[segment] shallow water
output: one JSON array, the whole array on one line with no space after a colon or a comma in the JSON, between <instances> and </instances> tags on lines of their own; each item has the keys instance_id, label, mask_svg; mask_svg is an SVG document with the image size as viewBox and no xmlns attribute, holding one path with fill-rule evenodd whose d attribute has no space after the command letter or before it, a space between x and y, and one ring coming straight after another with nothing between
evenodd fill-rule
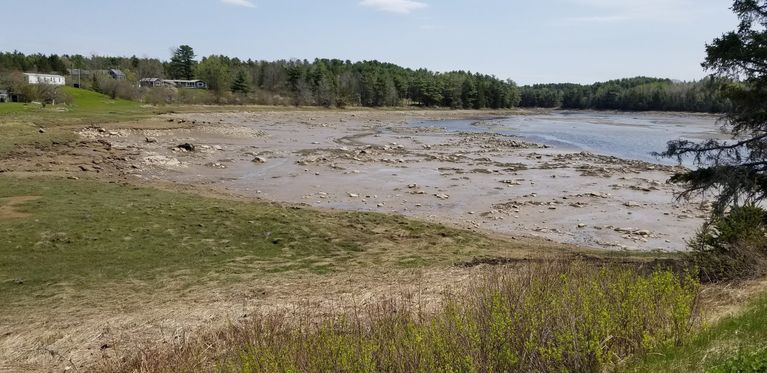
<instances>
[{"instance_id":1,"label":"shallow water","mask_svg":"<svg viewBox=\"0 0 767 373\"><path fill-rule=\"evenodd\" d=\"M651 153L664 151L668 141L680 139L695 140L699 141L712 138L727 139L727 135L722 132L715 116L653 113L578 112L558 111L537 115L523 115L479 121L475 120L454 120L420 121L409 123L413 127L439 127L458 132L490 132L520 137L533 142L545 144L560 148L614 156L626 159L632 159L664 164L678 164L677 159L658 158ZM690 159L685 159L682 164L692 166Z\"/></svg>"}]
</instances>

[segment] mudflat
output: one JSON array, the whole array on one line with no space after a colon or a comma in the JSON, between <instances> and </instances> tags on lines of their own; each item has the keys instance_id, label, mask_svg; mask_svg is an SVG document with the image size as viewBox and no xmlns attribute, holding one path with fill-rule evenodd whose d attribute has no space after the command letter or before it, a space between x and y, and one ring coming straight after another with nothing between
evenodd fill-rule
<instances>
[{"instance_id":1,"label":"mudflat","mask_svg":"<svg viewBox=\"0 0 767 373\"><path fill-rule=\"evenodd\" d=\"M539 144L505 133L452 131L439 126L411 126L416 121L465 118L490 119L498 115L480 115L463 112L331 111L217 113L166 115L163 120L188 127L175 129L83 130L81 136L110 142L111 146L131 152L130 178L145 181L170 181L182 184L203 185L238 195L326 208L398 214L506 235L536 236L555 241L608 249L684 251L686 241L700 225L709 207L708 203L677 201L674 197L675 187L666 181L681 168ZM674 114L665 119L672 121L680 115Z\"/></svg>"}]
</instances>

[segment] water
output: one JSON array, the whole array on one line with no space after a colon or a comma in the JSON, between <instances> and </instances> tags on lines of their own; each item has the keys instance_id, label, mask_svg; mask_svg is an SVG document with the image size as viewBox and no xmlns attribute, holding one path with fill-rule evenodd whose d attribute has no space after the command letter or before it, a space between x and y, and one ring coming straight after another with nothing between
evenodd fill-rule
<instances>
[{"instance_id":1,"label":"water","mask_svg":"<svg viewBox=\"0 0 767 373\"><path fill-rule=\"evenodd\" d=\"M682 139L697 141L713 138L723 140L729 137L721 132L716 116L652 113L577 112L557 111L551 113L536 115L519 115L488 120L455 120L421 121L410 123L416 127L443 127L450 131L467 132L489 132L520 137L533 142L545 144L566 150L583 151L662 164L678 164L675 159L653 157L652 152L663 152L668 141ZM690 160L684 160L683 164L691 166Z\"/></svg>"}]
</instances>

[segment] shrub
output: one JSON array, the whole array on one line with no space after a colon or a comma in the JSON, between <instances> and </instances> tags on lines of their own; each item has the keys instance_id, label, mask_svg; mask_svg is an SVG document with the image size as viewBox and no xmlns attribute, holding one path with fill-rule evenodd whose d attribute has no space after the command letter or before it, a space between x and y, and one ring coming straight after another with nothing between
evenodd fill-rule
<instances>
[{"instance_id":1,"label":"shrub","mask_svg":"<svg viewBox=\"0 0 767 373\"><path fill-rule=\"evenodd\" d=\"M141 89L137 85L126 80L117 80L105 75L94 76L94 84L93 89L96 91L106 95L113 99L138 100L141 95Z\"/></svg>"},{"instance_id":2,"label":"shrub","mask_svg":"<svg viewBox=\"0 0 767 373\"><path fill-rule=\"evenodd\" d=\"M581 263L571 265L552 263L494 272L470 286L468 291L445 297L441 307L433 314L425 314L393 300L318 322L311 317L301 317L298 321L282 316L266 316L246 325L235 326L166 351L148 350L108 369L116 371L179 371L212 370L250 372L255 371L389 371L393 372L430 371L600 371L631 355L659 347L680 344L689 334L696 307L699 284L689 276L680 276L669 271L657 271L645 276L634 268L609 266L603 267Z\"/></svg>"},{"instance_id":3,"label":"shrub","mask_svg":"<svg viewBox=\"0 0 767 373\"><path fill-rule=\"evenodd\" d=\"M156 87L154 88L146 88L144 95L144 102L153 105L164 105L171 104L175 102L177 98L177 89L168 87Z\"/></svg>"},{"instance_id":4,"label":"shrub","mask_svg":"<svg viewBox=\"0 0 767 373\"><path fill-rule=\"evenodd\" d=\"M724 215L715 217L707 223L690 243L692 251L688 258L700 270L701 280L711 282L753 278L764 274L767 267L767 244L766 229L767 215L763 209L752 205L734 208Z\"/></svg>"}]
</instances>

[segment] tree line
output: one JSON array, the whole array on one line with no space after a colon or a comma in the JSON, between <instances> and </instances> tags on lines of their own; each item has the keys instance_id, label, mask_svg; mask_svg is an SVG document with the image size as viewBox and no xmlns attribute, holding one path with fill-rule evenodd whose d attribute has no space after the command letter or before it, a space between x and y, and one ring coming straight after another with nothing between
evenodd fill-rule
<instances>
[{"instance_id":1,"label":"tree line","mask_svg":"<svg viewBox=\"0 0 767 373\"><path fill-rule=\"evenodd\" d=\"M679 82L666 79L643 77L636 77L586 85L574 84L542 84L520 87L520 107L533 107L575 109L638 111L673 111L718 113L727 111L731 105L729 100L722 95L719 89L722 81L717 79L709 78L693 82Z\"/></svg>"},{"instance_id":2,"label":"tree line","mask_svg":"<svg viewBox=\"0 0 767 373\"><path fill-rule=\"evenodd\" d=\"M25 54L18 52L0 52L0 75L7 75L11 72L52 72L65 74L70 68L94 71L118 68L126 74L127 82L121 84L95 77L82 85L114 97L146 101L150 103L249 103L271 105L310 105L330 107L360 106L371 107L406 106L442 107L460 109L531 107L573 109L649 111L724 112L730 108L730 102L719 93L720 82L710 78L695 82L678 82L667 79L643 77L615 80L588 85L572 84L541 84L519 87L511 80L502 80L494 76L462 71L441 73L423 69L412 69L377 61L352 62L347 60L331 59L269 61L233 58L221 55L211 55L198 60L192 47L183 45L174 50L167 62L151 58L98 56ZM137 82L143 78L200 79L207 83L211 91L192 93L182 90L140 90Z\"/></svg>"},{"instance_id":3,"label":"tree line","mask_svg":"<svg viewBox=\"0 0 767 373\"><path fill-rule=\"evenodd\" d=\"M104 57L100 56L23 54L19 52L0 53L0 74L16 71L66 74L67 69L100 70L115 68L124 71L129 81L135 83L144 78L200 79L208 83L210 90L208 99L223 103L239 103L313 105L329 107L360 106L370 107L403 106L445 107L458 109L509 108L518 106L520 98L519 89L513 81L500 79L494 76L464 71L441 73L423 69L412 69L377 61L354 61L334 59L258 61L250 59L246 60L219 55L204 57L198 61L192 48L185 45L176 49L168 61L135 57ZM175 99L170 92L144 92L143 97L169 101ZM129 92L128 86L112 91L118 96L135 99L139 92ZM100 88L108 83L85 82L87 87Z\"/></svg>"}]
</instances>

